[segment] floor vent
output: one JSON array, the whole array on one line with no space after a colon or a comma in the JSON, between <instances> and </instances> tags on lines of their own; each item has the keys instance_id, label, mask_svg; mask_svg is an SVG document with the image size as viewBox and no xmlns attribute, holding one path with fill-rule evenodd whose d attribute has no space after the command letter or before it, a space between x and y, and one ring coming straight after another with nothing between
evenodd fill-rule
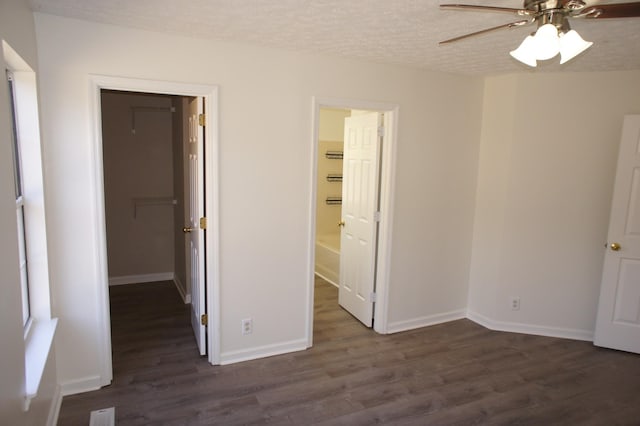
<instances>
[{"instance_id":1,"label":"floor vent","mask_svg":"<svg viewBox=\"0 0 640 426\"><path fill-rule=\"evenodd\" d=\"M109 408L92 411L91 413L89 426L115 426L115 407L111 407Z\"/></svg>"}]
</instances>

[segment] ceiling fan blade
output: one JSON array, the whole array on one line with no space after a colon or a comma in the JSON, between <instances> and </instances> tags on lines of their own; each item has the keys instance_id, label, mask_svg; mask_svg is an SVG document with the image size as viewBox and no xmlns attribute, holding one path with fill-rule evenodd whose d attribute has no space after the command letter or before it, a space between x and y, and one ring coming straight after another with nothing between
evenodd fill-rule
<instances>
[{"instance_id":1,"label":"ceiling fan blade","mask_svg":"<svg viewBox=\"0 0 640 426\"><path fill-rule=\"evenodd\" d=\"M456 9L476 11L497 12L501 12L512 13L521 16L525 16L535 14L535 11L530 10L526 9L520 9L503 7L489 6L476 5L460 4L441 4L439 8L452 9Z\"/></svg>"},{"instance_id":2,"label":"ceiling fan blade","mask_svg":"<svg viewBox=\"0 0 640 426\"><path fill-rule=\"evenodd\" d=\"M450 43L464 39L475 36L502 29L508 29L529 24L533 22L533 20L527 20L522 20L493 27L471 33L460 36L439 42L440 45Z\"/></svg>"},{"instance_id":3,"label":"ceiling fan blade","mask_svg":"<svg viewBox=\"0 0 640 426\"><path fill-rule=\"evenodd\" d=\"M593 6L582 9L575 17L582 17L590 19L617 18L636 17L640 17L640 2L636 2L632 3L604 4L601 5Z\"/></svg>"}]
</instances>

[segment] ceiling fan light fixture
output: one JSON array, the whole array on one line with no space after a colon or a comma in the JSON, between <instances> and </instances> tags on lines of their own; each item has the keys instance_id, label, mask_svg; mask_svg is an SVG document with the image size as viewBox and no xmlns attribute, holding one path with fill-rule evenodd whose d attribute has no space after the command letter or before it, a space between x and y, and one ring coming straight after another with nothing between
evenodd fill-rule
<instances>
[{"instance_id":1,"label":"ceiling fan light fixture","mask_svg":"<svg viewBox=\"0 0 640 426\"><path fill-rule=\"evenodd\" d=\"M633 1L629 0L619 3L608 1L603 4L597 0L524 0L523 7L519 9L511 7L491 6L476 4L441 4L440 9L453 9L474 11L503 12L527 18L516 21L476 31L442 41L438 44L445 44L503 29L509 29L531 24L536 24L538 28L534 34L527 36L517 49L510 51L511 56L529 66L536 67L538 60L548 60L560 54L560 64L564 64L591 47L594 43L586 41L575 31L571 30L569 21L575 18L583 18L589 20L599 20L613 18L640 18L640 0Z\"/></svg>"},{"instance_id":2,"label":"ceiling fan light fixture","mask_svg":"<svg viewBox=\"0 0 640 426\"><path fill-rule=\"evenodd\" d=\"M561 57L560 64L564 64L586 50L593 45L593 42L585 41L575 30L571 30L561 35L559 40Z\"/></svg>"},{"instance_id":3,"label":"ceiling fan light fixture","mask_svg":"<svg viewBox=\"0 0 640 426\"><path fill-rule=\"evenodd\" d=\"M564 64L589 48L593 43L584 40L576 31L569 28L567 22L559 32L557 27L553 24L548 23L540 26L533 36L529 35L525 39L517 49L510 52L511 56L523 63L532 67L537 67L537 60L548 60L560 53L561 57L560 64Z\"/></svg>"},{"instance_id":4,"label":"ceiling fan light fixture","mask_svg":"<svg viewBox=\"0 0 640 426\"><path fill-rule=\"evenodd\" d=\"M552 24L543 24L536 32L534 36L535 45L534 46L536 59L541 60L547 60L552 58L560 52L560 42L557 28Z\"/></svg>"},{"instance_id":5,"label":"ceiling fan light fixture","mask_svg":"<svg viewBox=\"0 0 640 426\"><path fill-rule=\"evenodd\" d=\"M537 67L537 62L535 52L535 40L533 36L529 35L525 39L516 50L511 51L510 55L517 60L529 66L533 67Z\"/></svg>"}]
</instances>

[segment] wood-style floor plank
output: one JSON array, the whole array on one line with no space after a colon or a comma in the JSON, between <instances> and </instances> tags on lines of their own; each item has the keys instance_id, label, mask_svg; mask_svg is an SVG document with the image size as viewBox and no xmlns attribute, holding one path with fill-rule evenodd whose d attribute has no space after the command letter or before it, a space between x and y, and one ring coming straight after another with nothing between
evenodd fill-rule
<instances>
[{"instance_id":1,"label":"wood-style floor plank","mask_svg":"<svg viewBox=\"0 0 640 426\"><path fill-rule=\"evenodd\" d=\"M616 425L640 425L640 356L596 347L588 342L490 331L466 319L392 335L380 335L364 327L337 305L337 288L317 278L314 326L314 346L310 350L225 366L211 366L197 352L191 329L188 306L183 304L172 282L111 287L112 336L114 379L111 385L100 390L63 398L58 425L88 425L90 411L115 405L118 425L241 425L265 424L288 425L364 425L379 424L404 425Z\"/></svg>"}]
</instances>

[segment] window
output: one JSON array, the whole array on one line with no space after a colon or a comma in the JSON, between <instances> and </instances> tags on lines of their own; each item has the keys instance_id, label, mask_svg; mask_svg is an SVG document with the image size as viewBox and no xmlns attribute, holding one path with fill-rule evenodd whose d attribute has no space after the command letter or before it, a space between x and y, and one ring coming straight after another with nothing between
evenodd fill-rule
<instances>
[{"instance_id":1,"label":"window","mask_svg":"<svg viewBox=\"0 0 640 426\"><path fill-rule=\"evenodd\" d=\"M2 137L11 138L13 152L12 159L6 159L10 163L13 159L19 258L19 271L22 294L20 300L11 301L17 312L21 306L23 325L25 358L24 411L28 410L31 401L37 394L53 342L58 319L51 317L51 311L44 197L44 185L38 112L37 81L35 71L2 39L0 51L4 59L8 84L7 97L2 100L10 105L11 125L10 134Z\"/></svg>"},{"instance_id":2,"label":"window","mask_svg":"<svg viewBox=\"0 0 640 426\"><path fill-rule=\"evenodd\" d=\"M20 278L22 301L22 315L23 325L27 331L31 314L29 295L29 286L27 260L24 204L21 154L17 122L15 100L15 91L13 74L6 70L9 89L10 105L12 124L12 142L14 166L14 176L16 203L16 216L18 233Z\"/></svg>"}]
</instances>

